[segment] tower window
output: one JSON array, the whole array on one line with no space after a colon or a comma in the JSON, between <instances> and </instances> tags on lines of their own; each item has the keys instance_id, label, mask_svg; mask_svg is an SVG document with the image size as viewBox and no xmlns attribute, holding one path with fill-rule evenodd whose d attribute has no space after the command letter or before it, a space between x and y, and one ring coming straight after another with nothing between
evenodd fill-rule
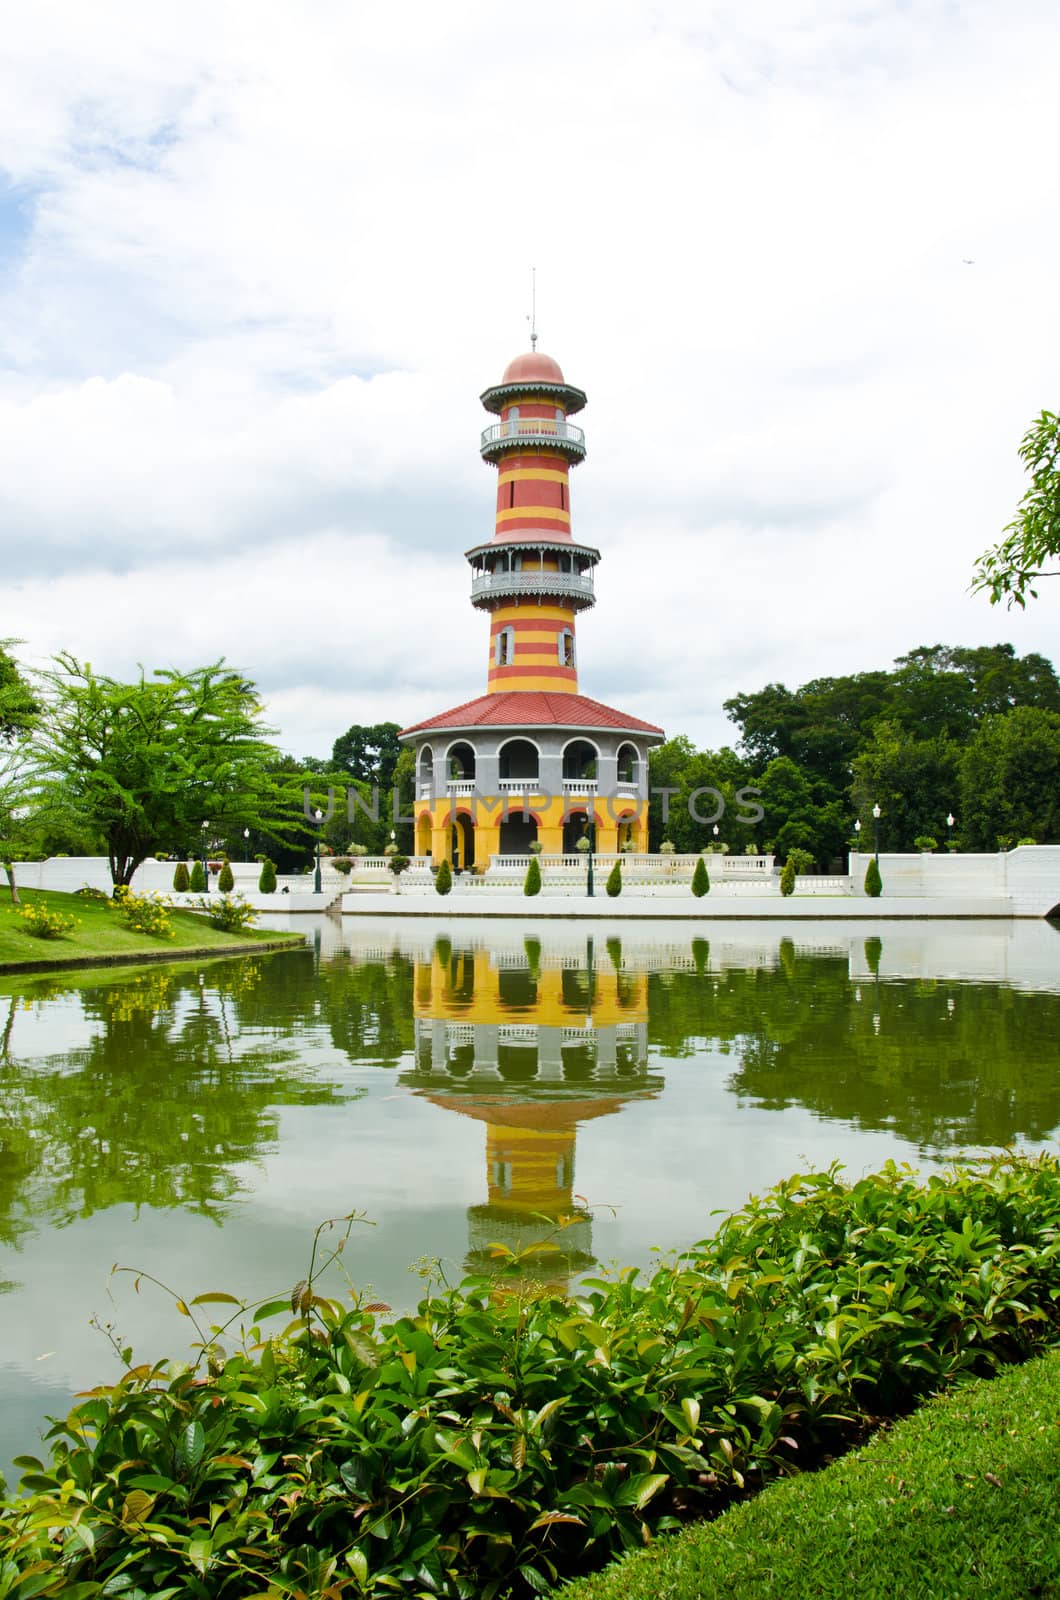
<instances>
[{"instance_id":1,"label":"tower window","mask_svg":"<svg viewBox=\"0 0 1060 1600\"><path fill-rule=\"evenodd\" d=\"M566 501L566 493L565 486L561 484L559 492L560 494L560 510L567 510Z\"/></svg>"},{"instance_id":2,"label":"tower window","mask_svg":"<svg viewBox=\"0 0 1060 1600\"><path fill-rule=\"evenodd\" d=\"M497 633L495 640L494 659L495 665L501 666L511 665L514 654L514 630L510 627L505 627Z\"/></svg>"},{"instance_id":3,"label":"tower window","mask_svg":"<svg viewBox=\"0 0 1060 1600\"><path fill-rule=\"evenodd\" d=\"M515 483L513 479L509 486L509 507L514 507L515 501Z\"/></svg>"},{"instance_id":4,"label":"tower window","mask_svg":"<svg viewBox=\"0 0 1060 1600\"><path fill-rule=\"evenodd\" d=\"M565 629L558 634L558 658L560 666L573 667L575 663L575 645L573 631Z\"/></svg>"}]
</instances>

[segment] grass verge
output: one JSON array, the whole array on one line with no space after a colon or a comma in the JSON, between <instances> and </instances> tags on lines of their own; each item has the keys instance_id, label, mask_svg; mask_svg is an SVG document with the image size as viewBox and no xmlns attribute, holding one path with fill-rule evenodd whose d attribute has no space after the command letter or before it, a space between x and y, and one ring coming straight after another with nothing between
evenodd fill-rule
<instances>
[{"instance_id":1,"label":"grass verge","mask_svg":"<svg viewBox=\"0 0 1060 1600\"><path fill-rule=\"evenodd\" d=\"M173 910L170 915L173 937L164 939L143 935L123 926L110 903L69 894L21 890L22 905L40 905L78 920L68 937L45 940L29 934L22 925L18 907L6 899L0 907L0 971L50 970L67 965L82 965L142 959L178 959L184 955L274 947L287 942L298 946L304 942L300 934L280 934L270 931L248 930L235 934L212 928L204 917L188 911Z\"/></svg>"},{"instance_id":2,"label":"grass verge","mask_svg":"<svg viewBox=\"0 0 1060 1600\"><path fill-rule=\"evenodd\" d=\"M855 1597L859 1600L959 1600L975 1596L1060 1596L1060 1353L1055 1352L994 1378L961 1385L821 1472L777 1483L710 1523L697 1525L563 1589L562 1600L681 1600L736 1593L744 1600L788 1600L792 1597Z\"/></svg>"}]
</instances>

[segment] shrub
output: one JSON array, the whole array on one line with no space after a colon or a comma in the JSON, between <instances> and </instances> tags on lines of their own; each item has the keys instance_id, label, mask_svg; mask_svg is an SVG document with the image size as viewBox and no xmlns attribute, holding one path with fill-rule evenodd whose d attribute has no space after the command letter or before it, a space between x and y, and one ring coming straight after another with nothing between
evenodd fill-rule
<instances>
[{"instance_id":1,"label":"shrub","mask_svg":"<svg viewBox=\"0 0 1060 1600\"><path fill-rule=\"evenodd\" d=\"M234 888L234 876L230 861L226 858L222 865L217 884L218 890L224 894L230 894Z\"/></svg>"},{"instance_id":2,"label":"shrub","mask_svg":"<svg viewBox=\"0 0 1060 1600\"><path fill-rule=\"evenodd\" d=\"M399 853L395 853L389 856L388 867L396 881L402 873L408 869L411 863L408 856Z\"/></svg>"},{"instance_id":3,"label":"shrub","mask_svg":"<svg viewBox=\"0 0 1060 1600\"><path fill-rule=\"evenodd\" d=\"M169 939L174 937L170 919L170 907L163 897L157 894L138 895L126 886L120 886L115 892L114 898L123 924L131 930L154 938Z\"/></svg>"},{"instance_id":4,"label":"shrub","mask_svg":"<svg viewBox=\"0 0 1060 1600\"><path fill-rule=\"evenodd\" d=\"M1060 1164L1051 1156L1013 1157L919 1182L895 1164L848 1187L837 1169L796 1175L722 1222L715 1236L643 1277L627 1271L593 1278L573 1296L497 1292L505 1281L482 1277L430 1294L414 1315L379 1324L388 1307L357 1293L327 1299L315 1269L289 1293L248 1310L223 1292L180 1303L202 1340L199 1361L137 1366L78 1400L66 1424L52 1429L48 1462L21 1456L24 1496L0 1507L0 1539L11 1593L40 1594L89 1576L100 1592L240 1597L264 1592L326 1594L328 1573L351 1571L360 1600L404 1593L489 1600L543 1591L696 1515L712 1516L772 1479L814 1468L934 1391L1035 1355L1060 1335ZM227 1301L233 1316L210 1333L201 1307ZM285 1330L262 1340L260 1324L279 1315ZM527 1263L504 1251L516 1275Z\"/></svg>"},{"instance_id":5,"label":"shrub","mask_svg":"<svg viewBox=\"0 0 1060 1600\"><path fill-rule=\"evenodd\" d=\"M439 866L435 879L435 890L440 895L447 895L452 891L453 879L451 864L448 859L443 859Z\"/></svg>"},{"instance_id":6,"label":"shrub","mask_svg":"<svg viewBox=\"0 0 1060 1600\"><path fill-rule=\"evenodd\" d=\"M591 848L591 842L588 834L584 834L576 840L576 850L584 854L588 853Z\"/></svg>"},{"instance_id":7,"label":"shrub","mask_svg":"<svg viewBox=\"0 0 1060 1600\"><path fill-rule=\"evenodd\" d=\"M530 853L536 855L541 854L543 850L543 844L538 838L530 842L528 848Z\"/></svg>"},{"instance_id":8,"label":"shrub","mask_svg":"<svg viewBox=\"0 0 1060 1600\"><path fill-rule=\"evenodd\" d=\"M228 932L243 932L254 924L256 913L246 900L240 897L225 894L217 898L211 897L200 902L200 907L205 913L210 924L217 929Z\"/></svg>"},{"instance_id":9,"label":"shrub","mask_svg":"<svg viewBox=\"0 0 1060 1600\"><path fill-rule=\"evenodd\" d=\"M533 855L530 859L524 882L524 895L532 897L540 893L542 885L541 867L537 856Z\"/></svg>"},{"instance_id":10,"label":"shrub","mask_svg":"<svg viewBox=\"0 0 1060 1600\"><path fill-rule=\"evenodd\" d=\"M204 893L207 889L207 881L202 861L197 858L193 861L189 882L190 891L194 893Z\"/></svg>"},{"instance_id":11,"label":"shrub","mask_svg":"<svg viewBox=\"0 0 1060 1600\"><path fill-rule=\"evenodd\" d=\"M622 891L622 883L621 862L616 860L612 867L607 879L605 887L607 896L613 898L618 897Z\"/></svg>"},{"instance_id":12,"label":"shrub","mask_svg":"<svg viewBox=\"0 0 1060 1600\"><path fill-rule=\"evenodd\" d=\"M796 882L796 866L790 854L782 871L780 882L780 895L787 897L793 895Z\"/></svg>"},{"instance_id":13,"label":"shrub","mask_svg":"<svg viewBox=\"0 0 1060 1600\"><path fill-rule=\"evenodd\" d=\"M709 874L704 857L700 855L693 873L691 886L693 895L700 899L710 891L710 881Z\"/></svg>"},{"instance_id":14,"label":"shrub","mask_svg":"<svg viewBox=\"0 0 1060 1600\"><path fill-rule=\"evenodd\" d=\"M346 856L335 856L332 860L332 865L341 875L345 876L349 875L352 869L352 861L350 857Z\"/></svg>"},{"instance_id":15,"label":"shrub","mask_svg":"<svg viewBox=\"0 0 1060 1600\"><path fill-rule=\"evenodd\" d=\"M17 915L23 931L33 937L45 940L56 940L68 937L77 925L77 919L73 916L49 909L45 903L35 903L23 907Z\"/></svg>"},{"instance_id":16,"label":"shrub","mask_svg":"<svg viewBox=\"0 0 1060 1600\"><path fill-rule=\"evenodd\" d=\"M263 862L258 884L259 892L263 894L270 894L275 893L277 886L276 865L267 857Z\"/></svg>"},{"instance_id":17,"label":"shrub","mask_svg":"<svg viewBox=\"0 0 1060 1600\"><path fill-rule=\"evenodd\" d=\"M1036 846L1037 840L1031 837L1022 837L1017 840L1017 845L1021 847L1026 846Z\"/></svg>"},{"instance_id":18,"label":"shrub","mask_svg":"<svg viewBox=\"0 0 1060 1600\"><path fill-rule=\"evenodd\" d=\"M659 851L661 854L672 855L675 851L675 846L673 842L667 838L660 842Z\"/></svg>"},{"instance_id":19,"label":"shrub","mask_svg":"<svg viewBox=\"0 0 1060 1600\"><path fill-rule=\"evenodd\" d=\"M815 858L811 852L801 847L793 847L788 850L787 860L793 863L796 875L808 873L815 865Z\"/></svg>"},{"instance_id":20,"label":"shrub","mask_svg":"<svg viewBox=\"0 0 1060 1600\"><path fill-rule=\"evenodd\" d=\"M102 890L94 886L88 885L83 885L74 892L76 896L89 900L104 902L108 905L112 904L112 897Z\"/></svg>"},{"instance_id":21,"label":"shrub","mask_svg":"<svg viewBox=\"0 0 1060 1600\"><path fill-rule=\"evenodd\" d=\"M878 863L874 855L870 860L865 874L864 889L867 896L875 898L880 896L882 892L882 880Z\"/></svg>"},{"instance_id":22,"label":"shrub","mask_svg":"<svg viewBox=\"0 0 1060 1600\"><path fill-rule=\"evenodd\" d=\"M190 886L190 878L188 868L184 861L179 861L174 872L172 886L174 891L184 893L189 892Z\"/></svg>"},{"instance_id":23,"label":"shrub","mask_svg":"<svg viewBox=\"0 0 1060 1600\"><path fill-rule=\"evenodd\" d=\"M370 853L368 846L362 843L351 843L348 847L347 854L352 857L362 858L366 856Z\"/></svg>"},{"instance_id":24,"label":"shrub","mask_svg":"<svg viewBox=\"0 0 1060 1600\"><path fill-rule=\"evenodd\" d=\"M924 853L933 852L938 849L938 842L935 838L925 835L919 835L914 840L914 845L917 850Z\"/></svg>"}]
</instances>

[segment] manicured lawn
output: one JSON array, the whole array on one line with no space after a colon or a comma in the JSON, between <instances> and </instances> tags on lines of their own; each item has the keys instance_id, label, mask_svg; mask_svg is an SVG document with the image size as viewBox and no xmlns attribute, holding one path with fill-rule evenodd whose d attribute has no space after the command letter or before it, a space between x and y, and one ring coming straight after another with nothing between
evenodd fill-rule
<instances>
[{"instance_id":1,"label":"manicured lawn","mask_svg":"<svg viewBox=\"0 0 1060 1600\"><path fill-rule=\"evenodd\" d=\"M151 938L126 928L109 903L66 894L22 890L20 895L24 905L43 904L56 912L77 917L77 925L69 936L52 940L32 936L22 927L18 909L6 895L0 903L0 970L8 963L35 963L48 964L92 958L105 960L145 953L153 957L162 952L178 958L181 952L255 943L288 937L271 931L222 932L211 927L204 917L183 910L171 912L172 939ZM301 935L290 934L291 942L301 944Z\"/></svg>"},{"instance_id":2,"label":"manicured lawn","mask_svg":"<svg viewBox=\"0 0 1060 1600\"><path fill-rule=\"evenodd\" d=\"M809 1596L856 1600L962 1600L966 1597L1060 1597L1060 1351L1006 1372L1001 1378L960 1386L821 1472L778 1483L710 1523L694 1526L561 1591L564 1600L696 1600L700 1597L738 1595L741 1600L803 1600Z\"/></svg>"}]
</instances>

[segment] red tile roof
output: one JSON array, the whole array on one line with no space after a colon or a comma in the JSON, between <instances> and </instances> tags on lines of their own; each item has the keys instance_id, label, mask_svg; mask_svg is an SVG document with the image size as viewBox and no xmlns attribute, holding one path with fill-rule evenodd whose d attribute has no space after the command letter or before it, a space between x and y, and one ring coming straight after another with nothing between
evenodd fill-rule
<instances>
[{"instance_id":1,"label":"red tile roof","mask_svg":"<svg viewBox=\"0 0 1060 1600\"><path fill-rule=\"evenodd\" d=\"M403 739L433 729L467 729L486 726L519 728L537 726L576 727L633 732L664 737L664 730L654 725L579 694L530 691L511 691L487 694L404 729L399 737Z\"/></svg>"}]
</instances>

